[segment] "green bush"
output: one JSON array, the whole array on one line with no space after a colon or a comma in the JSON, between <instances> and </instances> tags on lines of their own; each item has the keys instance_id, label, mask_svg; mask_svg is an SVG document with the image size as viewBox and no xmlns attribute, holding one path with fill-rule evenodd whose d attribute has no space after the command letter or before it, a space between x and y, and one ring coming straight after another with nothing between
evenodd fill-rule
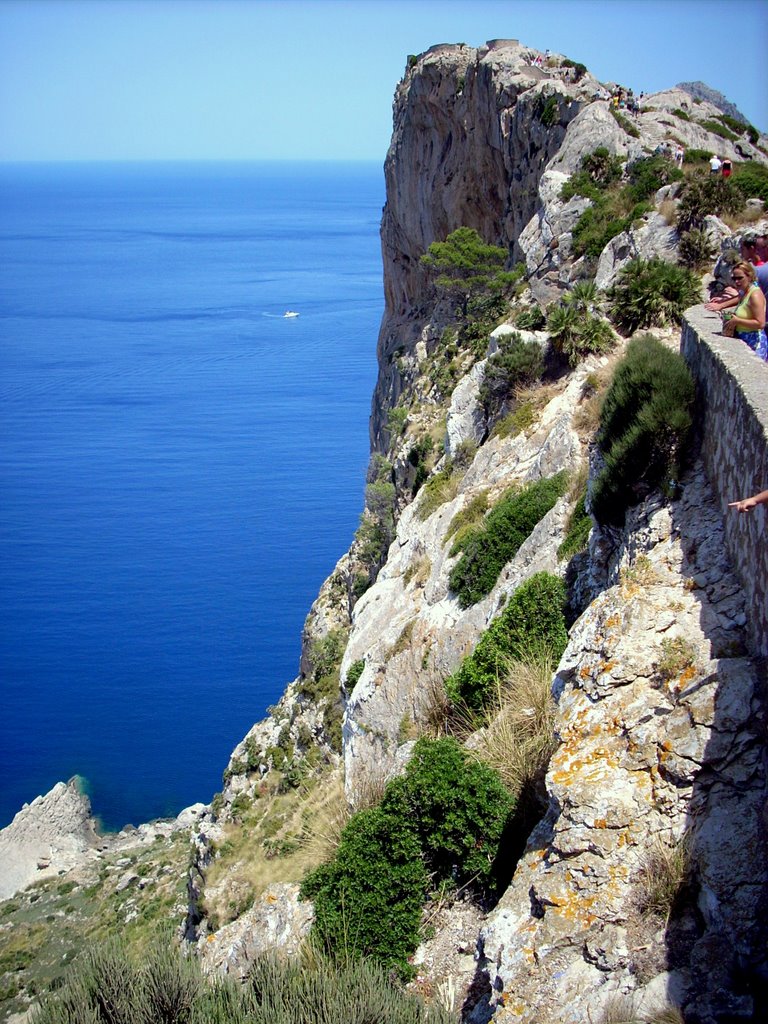
<instances>
[{"instance_id":1,"label":"green bush","mask_svg":"<svg viewBox=\"0 0 768 1024\"><path fill-rule=\"evenodd\" d=\"M614 118L619 125L625 132L627 134L634 138L639 138L640 134L637 128L622 114L611 106L611 112Z\"/></svg>"},{"instance_id":2,"label":"green bush","mask_svg":"<svg viewBox=\"0 0 768 1024\"><path fill-rule=\"evenodd\" d=\"M345 827L334 859L309 874L301 887L301 898L314 900L315 916L314 932L328 950L354 956L365 955L406 978L413 973L408 961L418 945L421 913L429 887L429 870L435 880L454 879L488 892L494 886L494 861L514 803L493 770L468 758L454 739L431 740L419 739L403 776L389 783L379 807L358 812Z\"/></svg>"},{"instance_id":3,"label":"green bush","mask_svg":"<svg viewBox=\"0 0 768 1024\"><path fill-rule=\"evenodd\" d=\"M587 68L582 62L575 62L569 59L565 59L561 62L563 67L573 68L575 73L575 81L579 81L587 72Z\"/></svg>"},{"instance_id":4,"label":"green bush","mask_svg":"<svg viewBox=\"0 0 768 1024\"><path fill-rule=\"evenodd\" d=\"M668 349L649 334L631 340L624 359L617 369L601 410L599 443L605 459L604 467L596 479L591 499L591 510L598 522L621 526L627 509L653 488L678 479L686 457L695 391L692 378L682 357Z\"/></svg>"},{"instance_id":5,"label":"green bush","mask_svg":"<svg viewBox=\"0 0 768 1024\"><path fill-rule=\"evenodd\" d=\"M359 680L365 668L365 661L362 659L357 659L350 667L345 678L345 688L350 693Z\"/></svg>"},{"instance_id":6,"label":"green bush","mask_svg":"<svg viewBox=\"0 0 768 1024\"><path fill-rule=\"evenodd\" d=\"M537 99L535 114L543 125L548 128L552 127L559 122L559 111L557 95L553 94L546 96L540 94Z\"/></svg>"},{"instance_id":7,"label":"green bush","mask_svg":"<svg viewBox=\"0 0 768 1024\"><path fill-rule=\"evenodd\" d=\"M681 263L694 270L699 270L714 259L715 253L715 246L711 238L705 230L695 228L683 233L680 237L678 250Z\"/></svg>"},{"instance_id":8,"label":"green bush","mask_svg":"<svg viewBox=\"0 0 768 1024\"><path fill-rule=\"evenodd\" d=\"M557 350L567 357L570 365L575 366L586 354L605 352L614 346L615 338L607 322L569 301L567 296L565 301L551 310L547 322L547 329Z\"/></svg>"},{"instance_id":9,"label":"green bush","mask_svg":"<svg viewBox=\"0 0 768 1024\"><path fill-rule=\"evenodd\" d=\"M734 170L733 183L744 199L758 198L768 205L768 166L751 160L738 165Z\"/></svg>"},{"instance_id":10,"label":"green bush","mask_svg":"<svg viewBox=\"0 0 768 1024\"><path fill-rule=\"evenodd\" d=\"M702 226L704 218L709 215L737 214L744 206L744 196L736 185L734 179L724 179L718 175L708 175L689 178L680 194L677 214L679 231L685 231Z\"/></svg>"},{"instance_id":11,"label":"green bush","mask_svg":"<svg viewBox=\"0 0 768 1024\"><path fill-rule=\"evenodd\" d=\"M469 884L476 890L487 893L495 888L494 864L504 830L513 808L513 801L501 782L497 773L481 762L469 757L452 737L433 740L422 739L417 742L404 775L389 784L381 805L382 809L407 819L417 835L424 862L433 879L439 881L451 879L461 885Z\"/></svg>"},{"instance_id":12,"label":"green bush","mask_svg":"<svg viewBox=\"0 0 768 1024\"><path fill-rule=\"evenodd\" d=\"M714 134L729 141L737 141L738 135L724 126L724 125L715 120L706 120L698 123L700 123L701 127Z\"/></svg>"},{"instance_id":13,"label":"green bush","mask_svg":"<svg viewBox=\"0 0 768 1024\"><path fill-rule=\"evenodd\" d=\"M486 516L483 524L468 542L460 560L452 569L449 579L450 588L458 597L462 608L470 607L492 590L502 569L514 556L538 523L564 493L567 486L567 475L562 472L555 476L537 481L521 491L508 492Z\"/></svg>"},{"instance_id":14,"label":"green bush","mask_svg":"<svg viewBox=\"0 0 768 1024\"><path fill-rule=\"evenodd\" d=\"M696 148L690 148L684 151L684 163L689 164L705 163L709 161L712 157L714 155L712 151Z\"/></svg>"},{"instance_id":15,"label":"green bush","mask_svg":"<svg viewBox=\"0 0 768 1024\"><path fill-rule=\"evenodd\" d=\"M570 517L565 537L558 549L558 558L562 560L570 557L586 548L589 536L593 525L591 515L586 511L585 502L586 496L582 495L577 502Z\"/></svg>"},{"instance_id":16,"label":"green bush","mask_svg":"<svg viewBox=\"0 0 768 1024\"><path fill-rule=\"evenodd\" d=\"M575 195L581 195L594 200L613 183L618 181L622 175L623 165L620 157L612 155L606 147L600 147L583 157L578 171L566 182L561 191L561 199L566 200Z\"/></svg>"},{"instance_id":17,"label":"green bush","mask_svg":"<svg viewBox=\"0 0 768 1024\"><path fill-rule=\"evenodd\" d=\"M516 318L515 325L522 330L527 330L534 331L542 329L546 323L546 317L538 305L534 305L520 313Z\"/></svg>"},{"instance_id":18,"label":"green bush","mask_svg":"<svg viewBox=\"0 0 768 1024\"><path fill-rule=\"evenodd\" d=\"M309 873L301 888L301 899L313 899L315 914L314 933L329 951L354 956L370 956L387 969L396 969L404 978L409 975L408 959L416 949L422 908L428 891L428 875L421 857L421 849L412 824L397 806L393 814L391 804L387 809L382 806L364 810L355 815L343 830L340 843L333 860Z\"/></svg>"},{"instance_id":19,"label":"green bush","mask_svg":"<svg viewBox=\"0 0 768 1024\"><path fill-rule=\"evenodd\" d=\"M564 615L567 598L565 585L561 579L546 573L538 573L530 578L513 593L503 612L482 635L472 655L465 658L459 670L447 680L446 687L449 697L454 703L464 704L473 711L480 711L496 698L499 679L504 676L506 667L511 660L531 660L547 655L555 665L563 654L568 638Z\"/></svg>"},{"instance_id":20,"label":"green bush","mask_svg":"<svg viewBox=\"0 0 768 1024\"><path fill-rule=\"evenodd\" d=\"M623 334L630 334L637 330L653 326L663 326L669 323L679 323L685 310L700 301L700 283L696 275L690 270L655 257L649 260L635 259L624 267L614 285L608 292L609 314L615 325Z\"/></svg>"},{"instance_id":21,"label":"green bush","mask_svg":"<svg viewBox=\"0 0 768 1024\"><path fill-rule=\"evenodd\" d=\"M541 379L544 372L544 358L540 345L534 341L530 342L524 341L519 333L515 332L500 337L498 351L487 360L481 385L479 391L479 399L483 406L488 417L493 416L501 407L506 399L512 395L516 388L527 386Z\"/></svg>"},{"instance_id":22,"label":"green bush","mask_svg":"<svg viewBox=\"0 0 768 1024\"><path fill-rule=\"evenodd\" d=\"M683 173L669 158L659 154L648 157L639 158L628 165L627 170L629 181L629 192L632 199L635 203L642 202L651 198L660 188L683 178Z\"/></svg>"}]
</instances>

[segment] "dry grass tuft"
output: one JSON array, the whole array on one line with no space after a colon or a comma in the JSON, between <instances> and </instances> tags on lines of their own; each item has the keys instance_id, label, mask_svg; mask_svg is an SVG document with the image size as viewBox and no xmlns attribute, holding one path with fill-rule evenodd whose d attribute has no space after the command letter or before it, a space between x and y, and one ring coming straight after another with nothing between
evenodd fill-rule
<instances>
[{"instance_id":1,"label":"dry grass tuft","mask_svg":"<svg viewBox=\"0 0 768 1024\"><path fill-rule=\"evenodd\" d=\"M516 797L529 787L536 785L545 771L556 745L554 730L556 706L551 693L553 666L549 659L510 662L504 681L500 686L496 702L489 714L478 756L498 771L506 787Z\"/></svg>"},{"instance_id":2,"label":"dry grass tuft","mask_svg":"<svg viewBox=\"0 0 768 1024\"><path fill-rule=\"evenodd\" d=\"M669 1006L643 1011L639 1009L640 1002L636 997L629 995L613 995L607 1000L603 1008L596 1024L684 1024L684 1019L679 1009Z\"/></svg>"},{"instance_id":3,"label":"dry grass tuft","mask_svg":"<svg viewBox=\"0 0 768 1024\"><path fill-rule=\"evenodd\" d=\"M646 854L637 879L636 900L638 909L642 915L654 915L666 924L671 916L675 903L685 885L691 871L691 859L689 843L685 837L668 844L656 837Z\"/></svg>"}]
</instances>

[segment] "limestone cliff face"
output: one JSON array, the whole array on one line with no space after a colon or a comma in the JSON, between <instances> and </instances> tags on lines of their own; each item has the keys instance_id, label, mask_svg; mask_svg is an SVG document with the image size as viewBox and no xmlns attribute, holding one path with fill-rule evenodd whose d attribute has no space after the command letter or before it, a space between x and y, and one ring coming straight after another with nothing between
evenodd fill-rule
<instances>
[{"instance_id":1,"label":"limestone cliff face","mask_svg":"<svg viewBox=\"0 0 768 1024\"><path fill-rule=\"evenodd\" d=\"M563 203L559 191L585 155L601 145L626 159L649 154L660 142L707 149L736 160L748 158L764 161L764 152L742 139L735 143L713 134L700 123L721 114L719 108L679 87L645 98L643 113L620 124L610 109L610 90L587 72L576 80L577 72L555 54L541 66L531 64L536 52L514 40L494 40L479 48L457 45L437 45L411 62L395 93L393 134L385 165L387 199L381 228L386 308L378 341L379 377L372 404L371 435L374 450L387 450L386 414L410 383L396 357L429 338L429 325L434 316L434 296L419 260L430 244L462 226L474 227L487 242L507 247L515 260L525 260L535 298L549 301L585 272L571 254L571 230L589 202L579 196ZM600 287L605 287L624 262L636 255L660 254L674 259L674 230L652 217L619 244L620 254L600 270Z\"/></svg>"}]
</instances>

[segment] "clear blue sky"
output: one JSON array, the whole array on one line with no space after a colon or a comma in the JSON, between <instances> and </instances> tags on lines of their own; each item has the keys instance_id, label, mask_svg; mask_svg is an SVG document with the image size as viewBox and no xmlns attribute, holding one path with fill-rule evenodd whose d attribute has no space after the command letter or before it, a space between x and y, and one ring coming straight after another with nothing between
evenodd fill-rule
<instances>
[{"instance_id":1,"label":"clear blue sky","mask_svg":"<svg viewBox=\"0 0 768 1024\"><path fill-rule=\"evenodd\" d=\"M0 0L0 160L183 159L384 159L390 135L392 97L409 53L418 53L438 42L463 42L476 46L492 38L515 38L542 51L548 47L585 63L596 76L649 92L699 78L728 96L760 129L768 129L768 0L461 0L90 0Z\"/></svg>"}]
</instances>

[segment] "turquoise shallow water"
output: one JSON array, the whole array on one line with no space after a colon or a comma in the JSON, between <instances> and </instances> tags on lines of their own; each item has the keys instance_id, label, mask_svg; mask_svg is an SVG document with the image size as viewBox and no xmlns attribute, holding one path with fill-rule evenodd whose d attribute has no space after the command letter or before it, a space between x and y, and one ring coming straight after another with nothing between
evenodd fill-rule
<instances>
[{"instance_id":1,"label":"turquoise shallow water","mask_svg":"<svg viewBox=\"0 0 768 1024\"><path fill-rule=\"evenodd\" d=\"M172 813L217 791L229 751L297 673L302 623L320 584L348 545L359 519L368 453L367 421L375 373L375 342L383 306L378 226L384 195L381 169L370 165L17 165L0 168L0 565L0 826L25 802L75 773L85 776L95 811L110 828Z\"/></svg>"}]
</instances>

